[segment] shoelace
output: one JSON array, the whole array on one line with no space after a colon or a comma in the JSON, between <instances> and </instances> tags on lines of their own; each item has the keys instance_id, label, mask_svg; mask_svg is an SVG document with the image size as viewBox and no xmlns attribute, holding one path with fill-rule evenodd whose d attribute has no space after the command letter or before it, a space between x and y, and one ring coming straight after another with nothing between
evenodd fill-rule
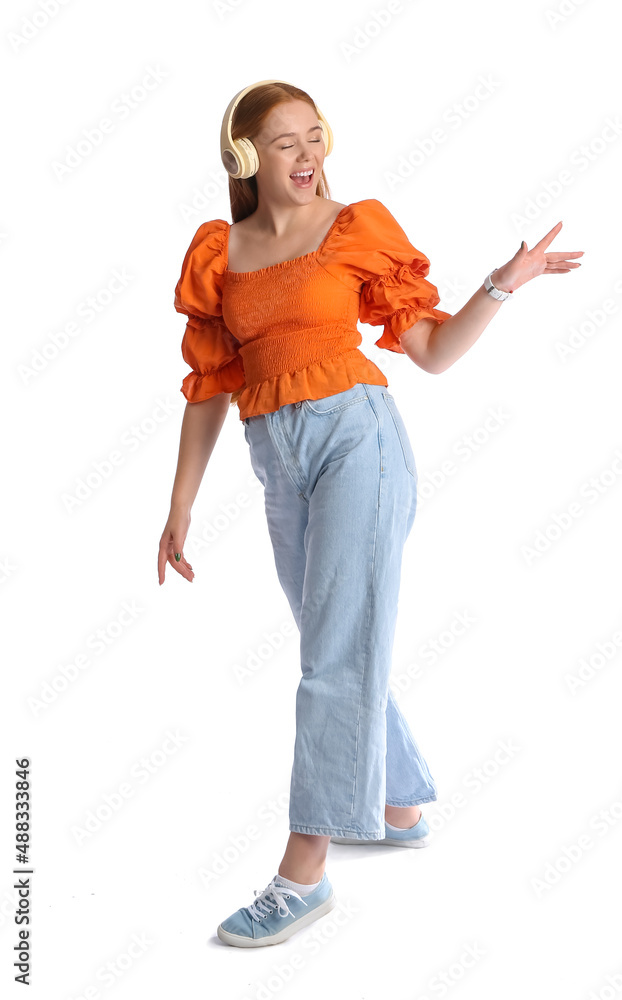
<instances>
[{"instance_id":1,"label":"shoelace","mask_svg":"<svg viewBox=\"0 0 622 1000\"><path fill-rule=\"evenodd\" d=\"M256 898L247 908L253 920L259 921L265 916L273 911L274 906L268 906L268 902L275 902L280 916L284 917L291 913L284 899L284 895L294 896L306 905L308 905L302 897L292 889L283 885L277 883L277 876L275 876L268 886L262 891L254 890ZM284 912L280 911L284 908Z\"/></svg>"}]
</instances>

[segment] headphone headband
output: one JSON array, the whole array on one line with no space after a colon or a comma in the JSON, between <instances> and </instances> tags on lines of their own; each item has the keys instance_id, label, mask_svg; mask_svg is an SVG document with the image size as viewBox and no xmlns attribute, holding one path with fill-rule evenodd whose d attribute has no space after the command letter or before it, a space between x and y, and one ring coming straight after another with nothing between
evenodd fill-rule
<instances>
[{"instance_id":1,"label":"headphone headband","mask_svg":"<svg viewBox=\"0 0 622 1000\"><path fill-rule=\"evenodd\" d=\"M237 179L243 179L253 176L259 168L259 159L257 151L252 141L248 138L232 139L231 126L233 115L238 104L245 95L254 88L265 84L276 83L287 83L287 81L270 79L257 82L242 89L230 102L225 112L222 123L220 140L221 148L221 160L230 177ZM319 121L322 127L326 146L325 156L329 155L333 147L333 135L329 124L315 104Z\"/></svg>"}]
</instances>

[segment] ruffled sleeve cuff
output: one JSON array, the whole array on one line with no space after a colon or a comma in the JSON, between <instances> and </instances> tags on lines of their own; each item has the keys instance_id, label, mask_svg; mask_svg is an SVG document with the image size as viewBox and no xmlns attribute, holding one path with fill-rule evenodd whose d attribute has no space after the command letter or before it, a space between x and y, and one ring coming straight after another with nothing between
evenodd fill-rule
<instances>
[{"instance_id":1,"label":"ruffled sleeve cuff","mask_svg":"<svg viewBox=\"0 0 622 1000\"><path fill-rule=\"evenodd\" d=\"M422 254L416 251L412 259L391 270L372 279L364 285L361 295L361 320L372 325L383 325L384 329L379 339L375 341L376 346L399 353L405 353L400 343L401 335L422 318L432 318L440 324L452 315L437 308L440 298L437 287L425 278L429 270L429 260Z\"/></svg>"},{"instance_id":2,"label":"ruffled sleeve cuff","mask_svg":"<svg viewBox=\"0 0 622 1000\"><path fill-rule=\"evenodd\" d=\"M200 402L219 393L230 393L245 387L245 377L242 360L238 352L237 343L224 324L215 319L205 319L190 315L182 342L182 356L192 370L183 380L181 390L188 402Z\"/></svg>"}]
</instances>

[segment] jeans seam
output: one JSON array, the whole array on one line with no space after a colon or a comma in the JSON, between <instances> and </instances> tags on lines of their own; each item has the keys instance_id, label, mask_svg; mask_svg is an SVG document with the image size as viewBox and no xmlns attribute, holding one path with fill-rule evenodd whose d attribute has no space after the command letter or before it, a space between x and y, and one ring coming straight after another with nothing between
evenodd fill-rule
<instances>
[{"instance_id":1,"label":"jeans seam","mask_svg":"<svg viewBox=\"0 0 622 1000\"><path fill-rule=\"evenodd\" d=\"M404 737L411 747L420 764L422 773L426 771L430 780L429 783L432 790L436 784L418 747L412 738L412 734L407 730L404 724L404 721L398 712L397 719L398 723Z\"/></svg>"},{"instance_id":2,"label":"jeans seam","mask_svg":"<svg viewBox=\"0 0 622 1000\"><path fill-rule=\"evenodd\" d=\"M431 802L437 801L437 795L435 792L425 797L413 797L417 799L414 803L410 798L397 800L393 799L392 801L387 800L386 804L392 806L401 807L405 807L425 804Z\"/></svg>"},{"instance_id":3,"label":"jeans seam","mask_svg":"<svg viewBox=\"0 0 622 1000\"><path fill-rule=\"evenodd\" d=\"M406 469L410 476L414 479L416 478L415 471L410 468L409 463L409 458L406 452L405 444L403 439L401 430L396 419L395 413L391 404L395 404L394 397L390 394L383 391L382 394L386 407L390 414L397 433L400 444Z\"/></svg>"},{"instance_id":4,"label":"jeans seam","mask_svg":"<svg viewBox=\"0 0 622 1000\"><path fill-rule=\"evenodd\" d=\"M382 439L380 422L372 399L368 396L368 400L376 417L379 452L378 485L378 495L374 527L374 531L369 589L369 599L364 630L367 646L365 660L365 666L362 672L356 727L355 756L355 763L352 804L353 811L356 793L356 784L359 742L361 707L364 686L368 673L369 628L371 620L371 614L375 595L374 578L376 566L376 548L381 500L382 476L383 463L382 456Z\"/></svg>"},{"instance_id":5,"label":"jeans seam","mask_svg":"<svg viewBox=\"0 0 622 1000\"><path fill-rule=\"evenodd\" d=\"M269 436L279 461L286 475L296 492L298 497L302 499L308 506L308 501L303 490L300 489L299 483L297 483L291 473L288 465L284 460L278 443L277 436L274 432L270 418L272 414L269 414L266 421ZM300 465L294 457L297 472L299 472L300 485L303 485L303 473ZM294 455L290 440L283 425L283 435L286 439L290 447L290 452Z\"/></svg>"},{"instance_id":6,"label":"jeans seam","mask_svg":"<svg viewBox=\"0 0 622 1000\"><path fill-rule=\"evenodd\" d=\"M314 415L322 417L330 415L355 404L362 402L370 397L365 394L337 405L328 410L315 410L310 404L312 401L305 399L302 402L306 410Z\"/></svg>"},{"instance_id":7,"label":"jeans seam","mask_svg":"<svg viewBox=\"0 0 622 1000\"><path fill-rule=\"evenodd\" d=\"M314 835L327 836L351 837L358 833L362 835L357 839L365 840L368 839L383 839L386 835L386 830L382 829L367 831L356 830L344 827L315 826L311 826L299 824L290 824L289 829L294 832L299 832Z\"/></svg>"}]
</instances>

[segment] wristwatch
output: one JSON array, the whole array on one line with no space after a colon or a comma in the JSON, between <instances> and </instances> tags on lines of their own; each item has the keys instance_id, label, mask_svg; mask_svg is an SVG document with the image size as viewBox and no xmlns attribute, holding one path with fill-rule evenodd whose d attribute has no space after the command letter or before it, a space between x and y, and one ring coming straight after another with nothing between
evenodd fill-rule
<instances>
[{"instance_id":1,"label":"wristwatch","mask_svg":"<svg viewBox=\"0 0 622 1000\"><path fill-rule=\"evenodd\" d=\"M514 294L512 291L504 291L496 288L492 282L492 273L500 268L496 268L485 277L484 284L485 290L494 298L500 301L504 301Z\"/></svg>"}]
</instances>

